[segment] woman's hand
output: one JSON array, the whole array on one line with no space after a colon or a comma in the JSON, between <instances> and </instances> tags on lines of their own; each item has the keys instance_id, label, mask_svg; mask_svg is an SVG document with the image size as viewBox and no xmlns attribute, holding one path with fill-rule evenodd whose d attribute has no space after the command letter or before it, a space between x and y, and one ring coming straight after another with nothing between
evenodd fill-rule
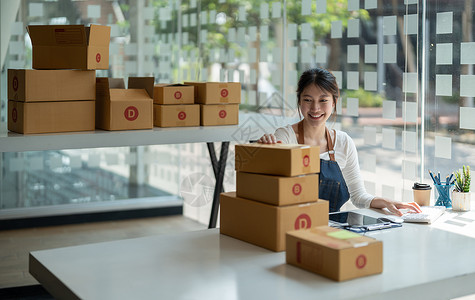
<instances>
[{"instance_id":1,"label":"woman's hand","mask_svg":"<svg viewBox=\"0 0 475 300\"><path fill-rule=\"evenodd\" d=\"M272 134L264 134L258 141L258 143L270 144L274 144L277 143L276 137Z\"/></svg>"},{"instance_id":2,"label":"woman's hand","mask_svg":"<svg viewBox=\"0 0 475 300\"><path fill-rule=\"evenodd\" d=\"M372 201L370 205L370 207L375 208L381 208L379 209L386 208L392 213L398 216L402 216L403 215L401 211L398 209L408 209L412 210L417 213L421 212L420 208L416 205L409 203L405 203L401 202L393 201L383 198L375 197Z\"/></svg>"}]
</instances>

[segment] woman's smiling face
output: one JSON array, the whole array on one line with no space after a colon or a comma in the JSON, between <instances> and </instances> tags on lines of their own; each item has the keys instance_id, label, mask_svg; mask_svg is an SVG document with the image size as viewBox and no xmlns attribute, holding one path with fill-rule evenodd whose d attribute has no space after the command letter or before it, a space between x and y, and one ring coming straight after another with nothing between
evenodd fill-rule
<instances>
[{"instance_id":1,"label":"woman's smiling face","mask_svg":"<svg viewBox=\"0 0 475 300\"><path fill-rule=\"evenodd\" d=\"M300 110L305 120L309 122L309 124L315 126L320 125L325 123L331 115L334 109L335 105L333 97L330 93L313 84L309 84L301 93L299 101L300 105Z\"/></svg>"}]
</instances>

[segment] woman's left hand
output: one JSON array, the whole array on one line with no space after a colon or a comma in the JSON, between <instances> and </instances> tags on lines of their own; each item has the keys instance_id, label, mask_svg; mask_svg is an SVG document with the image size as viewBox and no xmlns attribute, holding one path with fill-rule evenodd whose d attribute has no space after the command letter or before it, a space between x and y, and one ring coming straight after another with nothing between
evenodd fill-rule
<instances>
[{"instance_id":1,"label":"woman's left hand","mask_svg":"<svg viewBox=\"0 0 475 300\"><path fill-rule=\"evenodd\" d=\"M393 201L383 198L375 197L372 201L370 205L370 207L375 208L381 208L379 209L386 208L392 213L398 216L402 216L403 215L401 211L398 209L408 209L412 210L417 213L421 212L420 208L416 205L409 203L405 203L401 202Z\"/></svg>"}]
</instances>

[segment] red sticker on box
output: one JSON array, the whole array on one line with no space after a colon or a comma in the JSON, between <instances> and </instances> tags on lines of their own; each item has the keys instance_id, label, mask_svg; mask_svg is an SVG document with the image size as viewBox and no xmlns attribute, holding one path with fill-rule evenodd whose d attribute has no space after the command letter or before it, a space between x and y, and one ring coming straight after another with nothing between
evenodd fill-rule
<instances>
[{"instance_id":1,"label":"red sticker on box","mask_svg":"<svg viewBox=\"0 0 475 300\"><path fill-rule=\"evenodd\" d=\"M226 97L230 94L229 93L227 89L222 89L221 92L221 97Z\"/></svg>"},{"instance_id":2,"label":"red sticker on box","mask_svg":"<svg viewBox=\"0 0 475 300\"><path fill-rule=\"evenodd\" d=\"M297 183L292 187L292 191L294 195L299 195L301 193L302 189L301 185Z\"/></svg>"},{"instance_id":3,"label":"red sticker on box","mask_svg":"<svg viewBox=\"0 0 475 300\"><path fill-rule=\"evenodd\" d=\"M96 55L96 61L98 64L101 60L101 55L102 54L98 53Z\"/></svg>"},{"instance_id":4,"label":"red sticker on box","mask_svg":"<svg viewBox=\"0 0 475 300\"><path fill-rule=\"evenodd\" d=\"M180 99L182 98L182 93L180 91L176 91L174 95L175 99L179 100Z\"/></svg>"},{"instance_id":5,"label":"red sticker on box","mask_svg":"<svg viewBox=\"0 0 475 300\"><path fill-rule=\"evenodd\" d=\"M367 262L367 259L365 255L362 254L360 255L356 258L356 266L359 270L360 269L364 268Z\"/></svg>"},{"instance_id":6,"label":"red sticker on box","mask_svg":"<svg viewBox=\"0 0 475 300\"><path fill-rule=\"evenodd\" d=\"M13 86L13 90L16 92L18 89L19 84L18 82L18 78L15 76L14 76L12 84Z\"/></svg>"},{"instance_id":7,"label":"red sticker on box","mask_svg":"<svg viewBox=\"0 0 475 300\"><path fill-rule=\"evenodd\" d=\"M295 230L310 228L311 226L311 219L307 214L303 213L304 214L299 215L296 220L294 226Z\"/></svg>"},{"instance_id":8,"label":"red sticker on box","mask_svg":"<svg viewBox=\"0 0 475 300\"><path fill-rule=\"evenodd\" d=\"M178 119L181 120L185 120L186 118L186 113L183 111L182 111L178 113Z\"/></svg>"},{"instance_id":9,"label":"red sticker on box","mask_svg":"<svg viewBox=\"0 0 475 300\"><path fill-rule=\"evenodd\" d=\"M308 167L310 163L310 157L307 155L306 154L303 158L303 165L306 167Z\"/></svg>"},{"instance_id":10,"label":"red sticker on box","mask_svg":"<svg viewBox=\"0 0 475 300\"><path fill-rule=\"evenodd\" d=\"M227 116L227 112L225 110L221 110L220 112L219 110L219 117L223 119Z\"/></svg>"},{"instance_id":11,"label":"red sticker on box","mask_svg":"<svg viewBox=\"0 0 475 300\"><path fill-rule=\"evenodd\" d=\"M130 106L125 109L124 114L125 118L129 121L133 121L137 119L139 114L138 110L137 108L133 106Z\"/></svg>"},{"instance_id":12,"label":"red sticker on box","mask_svg":"<svg viewBox=\"0 0 475 300\"><path fill-rule=\"evenodd\" d=\"M17 110L16 108L13 108L12 113L12 118L13 122L16 122L17 120L18 115Z\"/></svg>"}]
</instances>

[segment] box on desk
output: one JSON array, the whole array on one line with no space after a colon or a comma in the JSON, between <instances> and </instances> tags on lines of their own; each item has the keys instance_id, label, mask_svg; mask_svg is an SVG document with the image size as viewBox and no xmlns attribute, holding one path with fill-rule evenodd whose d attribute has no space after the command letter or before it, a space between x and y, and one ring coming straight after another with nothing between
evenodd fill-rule
<instances>
[{"instance_id":1,"label":"box on desk","mask_svg":"<svg viewBox=\"0 0 475 300\"><path fill-rule=\"evenodd\" d=\"M235 145L235 167L236 171L265 174L287 176L293 176L302 175L320 172L320 154L319 147L291 144L267 144L254 143L250 144Z\"/></svg>"},{"instance_id":2,"label":"box on desk","mask_svg":"<svg viewBox=\"0 0 475 300\"><path fill-rule=\"evenodd\" d=\"M70 132L73 131L87 131L95 129L95 103L93 100L81 101L65 101L43 102L23 102L10 100L8 103L8 130L19 133L27 134L42 133Z\"/></svg>"},{"instance_id":3,"label":"box on desk","mask_svg":"<svg viewBox=\"0 0 475 300\"><path fill-rule=\"evenodd\" d=\"M154 104L154 125L160 127L177 127L196 126L200 126L200 108L198 104L172 105L164 105Z\"/></svg>"},{"instance_id":4,"label":"box on desk","mask_svg":"<svg viewBox=\"0 0 475 300\"><path fill-rule=\"evenodd\" d=\"M328 212L329 210L328 201L320 200L311 203L282 206L275 206L247 199L236 197L236 192L234 192L220 194L220 233L266 248L273 251L281 251L285 250L285 233L288 231L328 224Z\"/></svg>"},{"instance_id":5,"label":"box on desk","mask_svg":"<svg viewBox=\"0 0 475 300\"><path fill-rule=\"evenodd\" d=\"M79 100L95 100L95 94L96 78L94 70L37 70L15 69L8 69L8 100L31 102L40 101L56 101Z\"/></svg>"},{"instance_id":6,"label":"box on desk","mask_svg":"<svg viewBox=\"0 0 475 300\"><path fill-rule=\"evenodd\" d=\"M194 104L194 87L189 85L177 84L156 84L154 87L154 104L165 104L169 105L178 104Z\"/></svg>"},{"instance_id":7,"label":"box on desk","mask_svg":"<svg viewBox=\"0 0 475 300\"><path fill-rule=\"evenodd\" d=\"M286 261L290 264L324 276L337 281L341 281L383 272L383 249L382 242L347 230L334 228L326 226L321 226L306 230L292 231L287 233L286 238Z\"/></svg>"},{"instance_id":8,"label":"box on desk","mask_svg":"<svg viewBox=\"0 0 475 300\"><path fill-rule=\"evenodd\" d=\"M214 105L200 105L201 114L201 120L200 124L203 126L230 125L237 125L239 122L239 104L234 104L218 105L212 104Z\"/></svg>"},{"instance_id":9,"label":"box on desk","mask_svg":"<svg viewBox=\"0 0 475 300\"><path fill-rule=\"evenodd\" d=\"M80 69L84 70L109 69L109 54L110 26L94 25L88 27L81 25L29 25L27 29L32 42L33 60L32 64L34 69Z\"/></svg>"},{"instance_id":10,"label":"box on desk","mask_svg":"<svg viewBox=\"0 0 475 300\"><path fill-rule=\"evenodd\" d=\"M236 82L185 82L186 85L190 85L194 86L195 103L204 104L239 104L241 101L241 84Z\"/></svg>"},{"instance_id":11,"label":"box on desk","mask_svg":"<svg viewBox=\"0 0 475 300\"><path fill-rule=\"evenodd\" d=\"M237 196L274 205L286 205L311 202L318 200L319 177L318 174L313 174L287 177L241 172L236 172L236 189Z\"/></svg>"},{"instance_id":12,"label":"box on desk","mask_svg":"<svg viewBox=\"0 0 475 300\"><path fill-rule=\"evenodd\" d=\"M153 89L154 77L129 77L128 86L126 90L123 79L97 77L96 80L96 127L101 129L110 130L150 129L153 128Z\"/></svg>"}]
</instances>

